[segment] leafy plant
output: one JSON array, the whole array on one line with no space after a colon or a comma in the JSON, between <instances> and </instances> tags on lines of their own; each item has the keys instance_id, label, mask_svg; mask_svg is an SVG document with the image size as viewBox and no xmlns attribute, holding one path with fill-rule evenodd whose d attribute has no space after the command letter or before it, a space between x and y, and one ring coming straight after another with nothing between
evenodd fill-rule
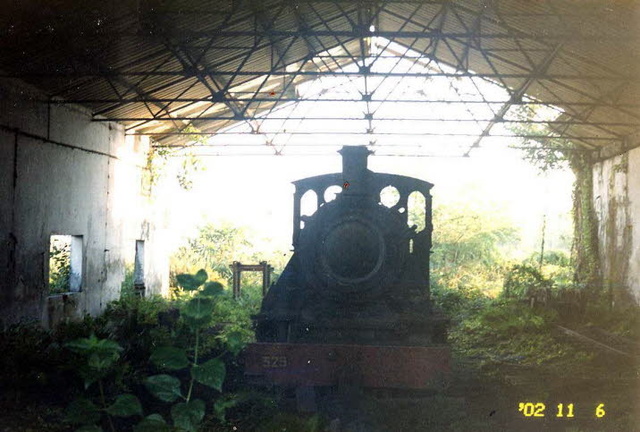
<instances>
[{"instance_id":1,"label":"leafy plant","mask_svg":"<svg viewBox=\"0 0 640 432\"><path fill-rule=\"evenodd\" d=\"M544 297L548 296L550 289L552 285L552 281L544 277L538 269L528 264L514 264L507 273L505 278L503 296L511 298L527 299L531 297Z\"/></svg>"},{"instance_id":2,"label":"leafy plant","mask_svg":"<svg viewBox=\"0 0 640 432\"><path fill-rule=\"evenodd\" d=\"M221 358L225 351L215 357L203 361L202 354L203 343L202 338L204 329L211 325L217 300L224 292L222 285L217 282L207 282L208 275L203 269L194 274L181 274L176 277L178 283L185 293L186 297L179 308L181 317L193 337L193 345L187 348L176 346L162 346L155 349L151 355L150 360L157 368L165 372L150 376L144 380L144 385L150 393L162 402L171 403L170 414L173 426L191 432L196 431L205 416L205 404L203 400L195 397L196 383L220 392L226 376L226 366ZM134 429L139 432L164 423L160 415L156 415L152 418L146 418ZM237 353L241 347L231 336L226 339L226 350ZM224 407L217 405L217 410L224 414ZM183 373L187 369L189 374Z\"/></svg>"},{"instance_id":3,"label":"leafy plant","mask_svg":"<svg viewBox=\"0 0 640 432\"><path fill-rule=\"evenodd\" d=\"M52 242L49 254L49 294L57 294L69 292L70 288L71 263L70 259L71 253L71 244L58 239Z\"/></svg>"},{"instance_id":4,"label":"leafy plant","mask_svg":"<svg viewBox=\"0 0 640 432\"><path fill-rule=\"evenodd\" d=\"M121 394L109 403L105 393L103 380L113 371L114 367L120 358L122 347L112 340L99 338L93 333L90 337L77 339L66 344L67 348L83 357L85 361L80 370L80 374L84 381L85 390L89 389L93 384L97 383L99 394L97 405L91 398L83 397L76 398L66 409L66 420L70 423L82 426L78 431L86 432L103 430L96 424L106 417L111 431L116 432L112 417L129 417L142 415L142 407L138 398L131 394Z\"/></svg>"},{"instance_id":5,"label":"leafy plant","mask_svg":"<svg viewBox=\"0 0 640 432\"><path fill-rule=\"evenodd\" d=\"M203 269L194 274L181 274L176 277L184 294L172 310L165 300L125 296L119 301L111 303L96 328L108 338L99 337L94 334L76 339L66 344L67 348L80 355L83 360L79 369L85 388L84 395L71 403L67 409L67 422L78 425L83 432L101 430L99 424L108 426L111 431L119 430L123 427L133 427L134 432L173 430L196 431L206 415L205 399L217 399L213 406L213 415L222 421L226 410L235 405L236 400L228 395L220 397L227 372L224 355L234 356L244 347L245 337L235 330L223 331L220 327L216 306L225 300L223 285L208 280L208 275ZM136 393L138 388L144 389L161 403L152 404L144 394ZM144 417L143 403L149 403L151 414ZM140 421L136 424L131 420L138 416ZM137 374L143 374L136 380L131 378ZM140 353L146 353L146 358L140 358ZM156 370L149 370L149 362ZM168 403L166 410L161 407Z\"/></svg>"}]
</instances>

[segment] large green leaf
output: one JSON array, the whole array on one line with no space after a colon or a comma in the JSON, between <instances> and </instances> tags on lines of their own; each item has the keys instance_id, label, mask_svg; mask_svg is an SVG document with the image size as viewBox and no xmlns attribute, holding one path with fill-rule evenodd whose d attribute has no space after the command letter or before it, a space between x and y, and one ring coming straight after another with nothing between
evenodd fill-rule
<instances>
[{"instance_id":1,"label":"large green leaf","mask_svg":"<svg viewBox=\"0 0 640 432\"><path fill-rule=\"evenodd\" d=\"M192 275L188 274L180 274L175 277L179 286L188 291L193 291L197 289L198 285L196 281Z\"/></svg>"},{"instance_id":2,"label":"large green leaf","mask_svg":"<svg viewBox=\"0 0 640 432\"><path fill-rule=\"evenodd\" d=\"M177 281L179 286L188 291L192 291L197 290L200 286L204 284L208 277L207 272L201 269L195 275L187 274L180 274L175 277Z\"/></svg>"},{"instance_id":3,"label":"large green leaf","mask_svg":"<svg viewBox=\"0 0 640 432\"><path fill-rule=\"evenodd\" d=\"M222 284L218 282L207 282L201 292L203 296L207 296L214 297L220 295L224 293L224 288Z\"/></svg>"},{"instance_id":4,"label":"large green leaf","mask_svg":"<svg viewBox=\"0 0 640 432\"><path fill-rule=\"evenodd\" d=\"M70 341L63 345L68 348L74 352L81 354L88 354L91 350L95 343L94 340L98 339L93 334L88 338L81 338Z\"/></svg>"},{"instance_id":5,"label":"large green leaf","mask_svg":"<svg viewBox=\"0 0 640 432\"><path fill-rule=\"evenodd\" d=\"M86 398L80 397L71 402L65 410L65 420L69 423L73 424L88 425L98 422L100 420L101 414L97 406L92 402Z\"/></svg>"},{"instance_id":6,"label":"large green leaf","mask_svg":"<svg viewBox=\"0 0 640 432\"><path fill-rule=\"evenodd\" d=\"M93 353L89 356L87 360L87 364L90 368L101 372L111 368L119 358L119 354L112 352L108 352L97 352Z\"/></svg>"},{"instance_id":7,"label":"large green leaf","mask_svg":"<svg viewBox=\"0 0 640 432\"><path fill-rule=\"evenodd\" d=\"M118 396L112 405L105 410L110 414L114 416L123 417L129 417L134 415L138 415L142 416L143 413L141 404L139 400L136 396L129 394L124 394Z\"/></svg>"},{"instance_id":8,"label":"large green leaf","mask_svg":"<svg viewBox=\"0 0 640 432\"><path fill-rule=\"evenodd\" d=\"M226 365L219 359L212 359L200 365L196 365L191 368L191 376L197 381L203 384L221 391L226 374Z\"/></svg>"},{"instance_id":9,"label":"large green leaf","mask_svg":"<svg viewBox=\"0 0 640 432\"><path fill-rule=\"evenodd\" d=\"M213 407L215 417L223 424L226 422L226 417L225 419L227 409L232 408L239 404L242 401L234 394L230 395L225 395L217 399L214 404Z\"/></svg>"},{"instance_id":10,"label":"large green leaf","mask_svg":"<svg viewBox=\"0 0 640 432\"><path fill-rule=\"evenodd\" d=\"M197 297L190 300L181 311L184 316L187 323L194 329L202 327L210 323L211 321L214 308L214 301L210 298L205 298Z\"/></svg>"},{"instance_id":11,"label":"large green leaf","mask_svg":"<svg viewBox=\"0 0 640 432\"><path fill-rule=\"evenodd\" d=\"M214 306L214 301L209 298L202 298L198 297L190 300L186 305L183 310L184 315L188 317L198 319L208 317L210 317L213 312Z\"/></svg>"},{"instance_id":12,"label":"large green leaf","mask_svg":"<svg viewBox=\"0 0 640 432\"><path fill-rule=\"evenodd\" d=\"M200 286L205 283L208 278L208 276L205 270L201 269L194 275L194 279L198 285L199 286Z\"/></svg>"},{"instance_id":13,"label":"large green leaf","mask_svg":"<svg viewBox=\"0 0 640 432\"><path fill-rule=\"evenodd\" d=\"M133 432L168 432L172 430L172 429L159 414L151 414L145 418L133 428Z\"/></svg>"},{"instance_id":14,"label":"large green leaf","mask_svg":"<svg viewBox=\"0 0 640 432\"><path fill-rule=\"evenodd\" d=\"M171 370L178 370L187 367L189 363L185 350L177 347L159 347L153 351L150 360L158 367Z\"/></svg>"},{"instance_id":15,"label":"large green leaf","mask_svg":"<svg viewBox=\"0 0 640 432\"><path fill-rule=\"evenodd\" d=\"M180 381L176 378L172 376L163 374L148 377L144 382L144 384L151 393L157 398L166 402L172 402L181 397L180 385Z\"/></svg>"},{"instance_id":16,"label":"large green leaf","mask_svg":"<svg viewBox=\"0 0 640 432\"><path fill-rule=\"evenodd\" d=\"M80 376L84 379L84 389L87 390L92 384L96 382L107 373L104 371L97 371L91 368L86 365L81 365L79 372Z\"/></svg>"},{"instance_id":17,"label":"large green leaf","mask_svg":"<svg viewBox=\"0 0 640 432\"><path fill-rule=\"evenodd\" d=\"M114 341L107 339L100 339L93 334L88 338L80 338L67 343L66 347L75 352L79 353L88 357L87 362L88 367L99 372L103 372L113 366L115 362L119 359L120 353L123 349L119 344Z\"/></svg>"},{"instance_id":18,"label":"large green leaf","mask_svg":"<svg viewBox=\"0 0 640 432\"><path fill-rule=\"evenodd\" d=\"M241 333L237 331L232 331L224 336L225 345L227 350L236 355L244 348L246 344L244 341Z\"/></svg>"},{"instance_id":19,"label":"large green leaf","mask_svg":"<svg viewBox=\"0 0 640 432\"><path fill-rule=\"evenodd\" d=\"M198 424L202 421L205 413L205 403L201 400L195 399L188 402L175 404L171 409L171 415L174 425L189 432L196 432Z\"/></svg>"}]
</instances>

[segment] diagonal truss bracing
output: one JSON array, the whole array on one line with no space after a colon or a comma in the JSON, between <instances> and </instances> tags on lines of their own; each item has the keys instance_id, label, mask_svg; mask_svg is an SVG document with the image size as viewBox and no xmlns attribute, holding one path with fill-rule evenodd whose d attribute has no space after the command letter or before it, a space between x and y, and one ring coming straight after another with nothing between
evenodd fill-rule
<instances>
[{"instance_id":1,"label":"diagonal truss bracing","mask_svg":"<svg viewBox=\"0 0 640 432\"><path fill-rule=\"evenodd\" d=\"M181 145L197 132L212 136L253 135L280 153L289 145L298 145L304 136L361 136L368 144L391 145L392 137L411 137L421 146L438 137L459 139L461 156L500 136L536 137L542 140L566 139L589 150L617 143L640 130L640 75L632 60L640 60L629 48L640 38L640 32L627 31L637 7L623 3L602 9L593 4L571 11L563 1L524 2L501 0L356 0L232 0L209 3L185 0L180 6L154 0L144 0L136 10L120 12L104 27L86 37L82 47L65 53L55 42L30 45L32 62L25 62L14 56L0 65L1 75L51 84L51 103L84 104L92 109L94 121L123 121L129 134L148 134L162 145ZM513 107L549 108L556 116L544 120L512 118ZM515 123L547 126L546 134L520 132L504 133L495 126ZM396 106L412 106L406 119L393 114ZM393 130L388 124L412 121L411 130ZM332 122L309 132L302 122ZM441 135L425 124L441 123ZM327 106L335 108L335 115L320 114ZM58 64L51 60L53 54L65 59ZM611 13L625 25L615 26ZM455 130L455 125L465 125L463 130ZM13 51L26 52L26 46ZM490 85L503 90L488 90Z\"/></svg>"}]
</instances>

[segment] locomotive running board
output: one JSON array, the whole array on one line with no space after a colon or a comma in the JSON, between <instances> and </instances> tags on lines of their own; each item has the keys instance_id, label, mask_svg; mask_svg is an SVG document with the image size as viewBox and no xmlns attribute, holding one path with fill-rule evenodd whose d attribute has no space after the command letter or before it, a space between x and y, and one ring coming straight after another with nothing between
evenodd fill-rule
<instances>
[{"instance_id":1,"label":"locomotive running board","mask_svg":"<svg viewBox=\"0 0 640 432\"><path fill-rule=\"evenodd\" d=\"M329 386L349 383L368 388L423 389L441 388L446 385L450 372L451 357L449 348L445 346L422 347L418 346L388 346L324 344L262 343L254 343L248 345L244 353L245 375L254 382L296 386Z\"/></svg>"}]
</instances>

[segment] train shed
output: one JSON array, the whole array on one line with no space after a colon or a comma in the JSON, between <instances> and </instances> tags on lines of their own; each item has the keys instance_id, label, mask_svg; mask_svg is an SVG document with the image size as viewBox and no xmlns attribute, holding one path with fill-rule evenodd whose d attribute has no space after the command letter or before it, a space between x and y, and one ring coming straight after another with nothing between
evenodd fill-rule
<instances>
[{"instance_id":1,"label":"train shed","mask_svg":"<svg viewBox=\"0 0 640 432\"><path fill-rule=\"evenodd\" d=\"M337 101L298 91L308 81L331 77L368 82L406 77L451 80L470 79L493 83L504 91L498 95L479 94L446 101L429 94L405 96L419 113L436 104L453 104L460 107L448 118L415 117L424 123L472 122L477 130L450 150L457 156L468 157L510 124L511 136L531 139L544 148L577 152L589 167L588 198L581 207L587 218L592 217L598 234L589 246L596 250L598 276L604 286L623 287L640 301L640 49L640 4L631 1L517 0L267 0L205 0L88 2L32 0L5 4L0 22L0 318L4 325L27 317L51 325L66 317L97 313L118 296L127 266L135 266L136 284L155 294L168 292L168 261L162 201L155 191L146 162L154 147L182 147L198 136L250 134L260 139L254 150L270 154L286 154L291 148L273 142L265 116L305 101L325 103L345 102L361 107L362 117L335 120L361 122L361 137L383 153L392 149L385 145L379 125L400 119L376 114L375 107L388 101L367 84ZM71 249L72 283L67 293L51 292L48 257L58 240ZM557 114L549 118L521 117L522 107L547 107ZM381 61L409 61L409 69L378 69ZM429 149L429 133L415 133L414 139ZM470 104L485 109L481 117L467 117ZM292 110L285 120L314 116ZM241 133L231 126L242 124Z\"/></svg>"}]
</instances>

